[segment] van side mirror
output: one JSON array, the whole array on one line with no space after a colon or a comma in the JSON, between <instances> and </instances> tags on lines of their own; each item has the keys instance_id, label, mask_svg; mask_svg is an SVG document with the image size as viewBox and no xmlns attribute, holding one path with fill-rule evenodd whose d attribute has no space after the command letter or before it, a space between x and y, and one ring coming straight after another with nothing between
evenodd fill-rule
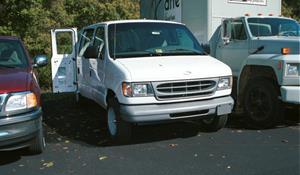
<instances>
[{"instance_id":1,"label":"van side mirror","mask_svg":"<svg viewBox=\"0 0 300 175\"><path fill-rule=\"evenodd\" d=\"M33 61L34 61L33 67L37 68L38 67L42 67L47 65L48 63L48 59L46 55L39 55L35 57L34 57Z\"/></svg>"},{"instance_id":2,"label":"van side mirror","mask_svg":"<svg viewBox=\"0 0 300 175\"><path fill-rule=\"evenodd\" d=\"M224 20L222 23L222 31L221 29L222 33L221 31L222 38L224 45L226 45L230 43L231 37L231 22L228 20Z\"/></svg>"},{"instance_id":3,"label":"van side mirror","mask_svg":"<svg viewBox=\"0 0 300 175\"><path fill-rule=\"evenodd\" d=\"M210 45L208 44L201 44L201 46L206 54L210 54Z\"/></svg>"}]
</instances>

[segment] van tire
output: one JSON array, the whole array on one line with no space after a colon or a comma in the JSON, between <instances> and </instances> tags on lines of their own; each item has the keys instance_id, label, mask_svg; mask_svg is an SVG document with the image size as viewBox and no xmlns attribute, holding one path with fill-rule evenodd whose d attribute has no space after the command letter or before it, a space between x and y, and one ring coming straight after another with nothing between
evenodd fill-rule
<instances>
[{"instance_id":1,"label":"van tire","mask_svg":"<svg viewBox=\"0 0 300 175\"><path fill-rule=\"evenodd\" d=\"M275 84L271 81L267 79L253 79L255 80L250 80L245 90L245 93L243 105L246 118L245 121L247 126L254 129L265 129L273 127L279 122L282 115L282 109L281 101L278 99L279 95L278 89Z\"/></svg>"},{"instance_id":2,"label":"van tire","mask_svg":"<svg viewBox=\"0 0 300 175\"><path fill-rule=\"evenodd\" d=\"M133 125L130 123L123 120L122 119L120 115L120 107L119 103L116 98L116 96L108 101L107 114L107 124L108 132L113 142L120 143L126 143L130 141L132 132Z\"/></svg>"},{"instance_id":3,"label":"van tire","mask_svg":"<svg viewBox=\"0 0 300 175\"><path fill-rule=\"evenodd\" d=\"M41 128L37 133L34 139L33 139L31 144L28 149L31 154L39 154L43 152L45 148L46 143L45 142L44 134L43 133L43 129Z\"/></svg>"},{"instance_id":4,"label":"van tire","mask_svg":"<svg viewBox=\"0 0 300 175\"><path fill-rule=\"evenodd\" d=\"M204 131L211 132L215 132L225 127L226 124L228 119L228 115L223 115L219 116L215 116L211 118L207 119L204 119L200 120L201 127L204 129L206 130Z\"/></svg>"}]
</instances>

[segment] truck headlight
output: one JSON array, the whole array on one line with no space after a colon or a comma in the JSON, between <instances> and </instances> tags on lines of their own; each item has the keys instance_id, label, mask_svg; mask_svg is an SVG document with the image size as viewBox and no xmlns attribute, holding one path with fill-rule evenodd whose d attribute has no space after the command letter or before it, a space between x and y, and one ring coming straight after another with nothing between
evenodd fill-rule
<instances>
[{"instance_id":1,"label":"truck headlight","mask_svg":"<svg viewBox=\"0 0 300 175\"><path fill-rule=\"evenodd\" d=\"M122 82L122 87L123 95L127 97L143 97L152 96L154 95L152 85L149 83L130 83L124 82L123 84Z\"/></svg>"},{"instance_id":2,"label":"truck headlight","mask_svg":"<svg viewBox=\"0 0 300 175\"><path fill-rule=\"evenodd\" d=\"M11 95L8 99L5 105L5 111L8 112L20 110L29 109L37 106L37 99L34 93L30 92L25 92L21 93L15 93L11 94Z\"/></svg>"},{"instance_id":3,"label":"truck headlight","mask_svg":"<svg viewBox=\"0 0 300 175\"><path fill-rule=\"evenodd\" d=\"M231 76L229 77L222 77L220 78L218 83L217 90L221 90L230 89L232 88L232 78Z\"/></svg>"},{"instance_id":4,"label":"truck headlight","mask_svg":"<svg viewBox=\"0 0 300 175\"><path fill-rule=\"evenodd\" d=\"M287 67L286 74L288 76L298 76L299 74L300 64L292 63L287 63Z\"/></svg>"}]
</instances>

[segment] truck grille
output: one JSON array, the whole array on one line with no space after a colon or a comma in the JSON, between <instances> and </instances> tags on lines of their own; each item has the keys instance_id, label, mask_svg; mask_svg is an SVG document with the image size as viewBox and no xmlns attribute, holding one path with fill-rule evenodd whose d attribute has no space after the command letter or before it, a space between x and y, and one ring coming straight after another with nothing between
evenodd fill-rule
<instances>
[{"instance_id":1,"label":"truck grille","mask_svg":"<svg viewBox=\"0 0 300 175\"><path fill-rule=\"evenodd\" d=\"M219 79L202 79L200 80L188 80L178 81L158 82L154 82L152 83L155 90L156 98L159 100L167 100L174 99L189 98L200 97L212 95L215 91L218 80Z\"/></svg>"}]
</instances>

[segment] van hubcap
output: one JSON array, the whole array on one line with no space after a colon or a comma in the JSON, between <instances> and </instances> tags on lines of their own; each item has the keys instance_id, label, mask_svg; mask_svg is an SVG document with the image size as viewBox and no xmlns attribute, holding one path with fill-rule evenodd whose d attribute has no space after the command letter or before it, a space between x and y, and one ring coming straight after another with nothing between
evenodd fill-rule
<instances>
[{"instance_id":1,"label":"van hubcap","mask_svg":"<svg viewBox=\"0 0 300 175\"><path fill-rule=\"evenodd\" d=\"M110 134L114 136L115 134L116 136L117 129L116 116L115 112L112 107L109 107L108 112L108 127Z\"/></svg>"}]
</instances>

